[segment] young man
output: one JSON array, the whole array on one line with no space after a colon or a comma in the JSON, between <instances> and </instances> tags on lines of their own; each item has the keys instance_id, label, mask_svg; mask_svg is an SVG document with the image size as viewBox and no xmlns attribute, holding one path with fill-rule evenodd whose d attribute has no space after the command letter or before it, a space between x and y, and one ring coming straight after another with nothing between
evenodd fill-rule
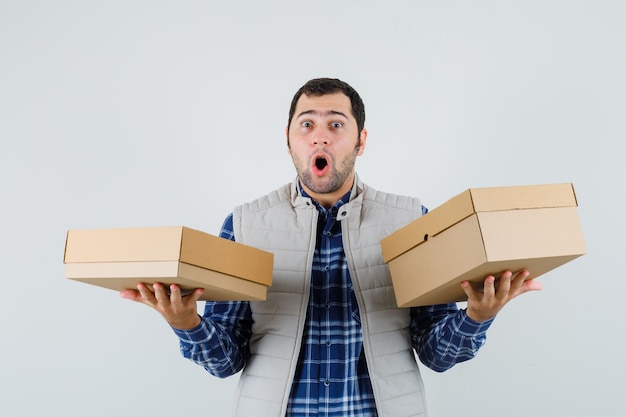
<instances>
[{"instance_id":1,"label":"young man","mask_svg":"<svg viewBox=\"0 0 626 417\"><path fill-rule=\"evenodd\" d=\"M473 357L485 341L485 333L499 310L511 299L527 291L540 289L541 285L533 280L525 282L526 271L514 277L510 272L504 273L496 290L493 276L486 277L483 290L478 292L465 281L462 285L468 297L467 309L459 310L455 304L399 309L396 305L387 265L382 260L379 240L426 212L418 199L379 192L362 183L355 172L355 160L365 151L367 135L363 102L355 90L343 81L332 79L315 79L306 83L293 98L286 132L288 148L298 177L291 183L253 202L237 207L224 223L220 236L273 252L275 256L273 283L266 302L207 302L202 318L197 314L196 305L201 289L183 298L177 285L171 285L169 297L162 285L156 284L154 294L143 284L135 291L123 291L120 296L151 306L163 315L179 337L182 354L218 377L226 377L242 371L234 411L235 416L426 416L422 383L414 351L425 365L440 372Z\"/></svg>"}]
</instances>

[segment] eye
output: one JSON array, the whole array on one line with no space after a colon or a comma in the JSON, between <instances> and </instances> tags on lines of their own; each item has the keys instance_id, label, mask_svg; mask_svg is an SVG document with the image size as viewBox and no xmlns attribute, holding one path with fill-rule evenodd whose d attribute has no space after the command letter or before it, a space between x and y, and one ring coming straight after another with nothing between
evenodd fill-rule
<instances>
[{"instance_id":1,"label":"eye","mask_svg":"<svg viewBox=\"0 0 626 417\"><path fill-rule=\"evenodd\" d=\"M331 125L332 128L339 128L343 127L343 123L336 121L337 122L332 122Z\"/></svg>"},{"instance_id":2,"label":"eye","mask_svg":"<svg viewBox=\"0 0 626 417\"><path fill-rule=\"evenodd\" d=\"M308 121L305 121L301 123L301 127L302 127L306 128L311 127L313 126L312 122Z\"/></svg>"}]
</instances>

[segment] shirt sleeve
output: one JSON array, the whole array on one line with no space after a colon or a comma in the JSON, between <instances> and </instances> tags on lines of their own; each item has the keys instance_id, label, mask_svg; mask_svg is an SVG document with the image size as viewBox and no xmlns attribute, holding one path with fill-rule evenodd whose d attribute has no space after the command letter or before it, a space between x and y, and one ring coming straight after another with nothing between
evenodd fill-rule
<instances>
[{"instance_id":1,"label":"shirt sleeve","mask_svg":"<svg viewBox=\"0 0 626 417\"><path fill-rule=\"evenodd\" d=\"M248 302L206 302L200 325L190 330L173 329L179 339L181 354L201 366L213 375L223 378L233 375L241 370L249 356L249 341L253 319ZM232 213L226 218L219 236L234 241Z\"/></svg>"},{"instance_id":2,"label":"shirt sleeve","mask_svg":"<svg viewBox=\"0 0 626 417\"><path fill-rule=\"evenodd\" d=\"M477 322L468 317L465 311L458 309L455 303L411 308L411 323L410 327L413 346L417 353L422 363L438 373L448 370L456 364L473 358L486 341L486 333L494 319L483 322Z\"/></svg>"}]
</instances>

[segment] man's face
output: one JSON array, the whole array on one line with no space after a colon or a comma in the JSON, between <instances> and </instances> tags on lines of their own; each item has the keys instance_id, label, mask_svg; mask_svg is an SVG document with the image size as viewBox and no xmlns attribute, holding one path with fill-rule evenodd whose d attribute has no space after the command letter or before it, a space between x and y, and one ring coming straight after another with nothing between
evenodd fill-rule
<instances>
[{"instance_id":1,"label":"man's face","mask_svg":"<svg viewBox=\"0 0 626 417\"><path fill-rule=\"evenodd\" d=\"M308 96L303 94L299 99L290 125L287 132L289 149L299 178L308 194L324 205L332 205L351 188L354 177L355 158L363 153L367 134L364 128L359 136L356 120L351 113L351 104L349 98L341 92L320 96Z\"/></svg>"}]
</instances>

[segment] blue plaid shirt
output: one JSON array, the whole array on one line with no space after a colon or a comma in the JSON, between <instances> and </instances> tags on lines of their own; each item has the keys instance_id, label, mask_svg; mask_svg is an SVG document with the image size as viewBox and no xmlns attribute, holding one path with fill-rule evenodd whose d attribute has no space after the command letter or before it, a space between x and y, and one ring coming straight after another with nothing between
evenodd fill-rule
<instances>
[{"instance_id":1,"label":"blue plaid shirt","mask_svg":"<svg viewBox=\"0 0 626 417\"><path fill-rule=\"evenodd\" d=\"M316 203L319 214L316 244L313 260L310 295L302 347L288 405L287 416L297 417L324 416L331 417L364 416L377 416L376 407L363 350L359 311L352 285L342 242L341 224L336 219L338 210L349 198L349 193L328 210ZM225 377L238 373L244 366L249 353L249 339L253 320L248 302L206 302L201 325L188 331L174 329L179 338L182 354L202 366L214 376ZM432 370L443 372L455 364L472 358L485 341L485 333L492 321L477 324L453 303L407 309L411 317L411 338L420 360ZM220 236L234 241L232 214L224 222Z\"/></svg>"}]
</instances>

